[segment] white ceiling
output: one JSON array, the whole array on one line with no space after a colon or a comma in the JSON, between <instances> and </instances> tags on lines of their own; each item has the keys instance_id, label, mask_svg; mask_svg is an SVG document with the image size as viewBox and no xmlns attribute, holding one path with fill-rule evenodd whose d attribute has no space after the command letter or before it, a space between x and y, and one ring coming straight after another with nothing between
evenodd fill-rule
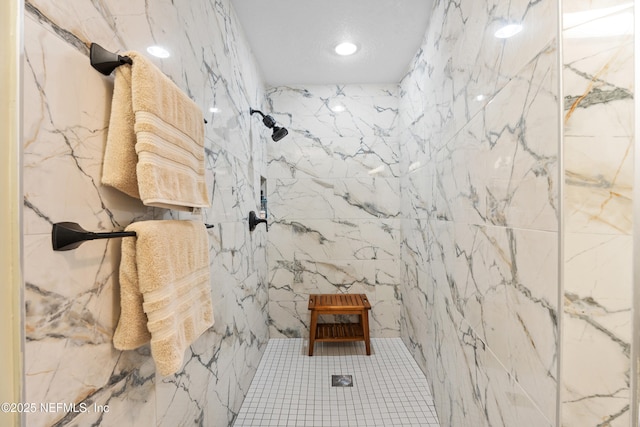
<instances>
[{"instance_id":1,"label":"white ceiling","mask_svg":"<svg viewBox=\"0 0 640 427\"><path fill-rule=\"evenodd\" d=\"M245 33L266 84L270 86L294 85L372 83L398 83L404 75L411 60L421 45L427 26L433 0L231 0ZM339 56L334 51L335 45L345 40L353 41L360 47L357 53L348 57Z\"/></svg>"}]
</instances>

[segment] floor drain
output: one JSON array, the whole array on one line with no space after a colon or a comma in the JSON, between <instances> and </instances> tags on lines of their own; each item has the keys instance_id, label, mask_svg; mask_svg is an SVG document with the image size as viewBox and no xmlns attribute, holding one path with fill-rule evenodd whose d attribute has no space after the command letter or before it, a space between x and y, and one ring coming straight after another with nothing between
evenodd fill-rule
<instances>
[{"instance_id":1,"label":"floor drain","mask_svg":"<svg viewBox=\"0 0 640 427\"><path fill-rule=\"evenodd\" d=\"M331 381L332 387L353 387L353 382L352 375L332 375L332 380Z\"/></svg>"}]
</instances>

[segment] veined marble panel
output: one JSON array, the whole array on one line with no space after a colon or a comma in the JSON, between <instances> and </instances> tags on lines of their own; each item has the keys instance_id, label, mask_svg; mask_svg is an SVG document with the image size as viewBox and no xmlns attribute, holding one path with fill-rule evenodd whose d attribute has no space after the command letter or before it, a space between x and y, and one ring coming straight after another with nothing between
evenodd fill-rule
<instances>
[{"instance_id":1,"label":"veined marble panel","mask_svg":"<svg viewBox=\"0 0 640 427\"><path fill-rule=\"evenodd\" d=\"M266 140L258 131L264 127L249 115L249 105L263 109L264 91L256 66L229 1L121 2L60 2L33 0L25 4L24 150L25 298L26 343L25 348L25 397L29 402L108 405L109 412L42 411L27 415L28 425L167 425L198 424L218 427L232 425L268 339L266 239L264 231L249 233L246 214L258 207L260 176L266 174ZM89 66L88 42L96 42L113 51L137 50L143 52L150 44L162 44L170 50L172 58L152 61L201 107L209 123L205 127L206 178L213 205L200 216L147 208L136 200L100 185L102 155L107 134L113 78L103 76ZM216 226L210 230L211 285L215 324L186 351L184 367L174 376L158 377L147 345L133 351L116 351L110 341L119 316L118 289L119 239L87 242L74 251L52 252L50 241L51 223L72 220L93 231L119 230L133 221L164 218L201 219Z\"/></svg>"},{"instance_id":2,"label":"veined marble panel","mask_svg":"<svg viewBox=\"0 0 640 427\"><path fill-rule=\"evenodd\" d=\"M371 177L337 179L328 177L311 179L276 179L268 191L270 213L276 221L300 218L341 220L378 218L387 219L399 216L399 182L397 178Z\"/></svg>"},{"instance_id":3,"label":"veined marble panel","mask_svg":"<svg viewBox=\"0 0 640 427\"><path fill-rule=\"evenodd\" d=\"M385 337L399 335L400 303L398 289L399 228L398 219L400 213L399 152L397 133L397 85L349 85L345 86L285 87L271 89L268 94L271 114L290 131L287 142L269 145L268 198L270 229L268 249L269 269L269 305L271 337L307 337L309 328L308 295L314 293L366 293L372 303L370 322L372 336ZM338 105L344 111L333 111Z\"/></svg>"},{"instance_id":4,"label":"veined marble panel","mask_svg":"<svg viewBox=\"0 0 640 427\"><path fill-rule=\"evenodd\" d=\"M400 173L398 164L399 160L398 143L397 137L367 136L358 137L318 138L310 136L293 136L287 138L287 142L278 147L278 155L269 161L268 173L269 179L304 178L331 177L335 178L374 177L398 177Z\"/></svg>"},{"instance_id":5,"label":"veined marble panel","mask_svg":"<svg viewBox=\"0 0 640 427\"><path fill-rule=\"evenodd\" d=\"M605 0L586 3L572 0L563 3L563 46L565 209L565 270L563 328L562 424L568 426L629 425L631 400L630 381L633 291L632 268L632 210L634 142L634 36L633 31L634 9L632 3L618 0Z\"/></svg>"},{"instance_id":6,"label":"veined marble panel","mask_svg":"<svg viewBox=\"0 0 640 427\"><path fill-rule=\"evenodd\" d=\"M115 285L113 279L114 259L118 259L118 241L107 243L92 242L98 251L80 252L71 257L69 252L51 253L50 235L26 235L25 240L25 315L27 343L25 349L25 370L27 399L34 403L84 403L91 409L94 404L110 406L109 414L94 411L72 412L57 410L50 412L38 411L26 415L28 425L51 425L62 420L62 424L95 422L99 419L122 421L125 426L155 419L155 366L146 347L123 354L112 347L111 339L118 316L118 308L114 305Z\"/></svg>"},{"instance_id":7,"label":"veined marble panel","mask_svg":"<svg viewBox=\"0 0 640 427\"><path fill-rule=\"evenodd\" d=\"M429 346L408 345L415 350L422 349L426 350L426 362L431 368L431 385L441 425L461 427L494 426L554 426L554 422L546 418L530 397L519 385L513 376L509 375L490 349L449 303L448 299L436 290L433 301L428 305L431 312L430 322L434 327L429 329L427 335Z\"/></svg>"},{"instance_id":8,"label":"veined marble panel","mask_svg":"<svg viewBox=\"0 0 640 427\"><path fill-rule=\"evenodd\" d=\"M401 212L406 216L410 212L419 217L426 217L433 200L434 182L432 168L427 170L432 164L432 154L427 127L425 114L426 110L425 87L428 81L428 68L424 50L420 48L414 59L413 66L401 81L399 92L399 136L401 144L400 164L402 172L400 176L401 200Z\"/></svg>"},{"instance_id":9,"label":"veined marble panel","mask_svg":"<svg viewBox=\"0 0 640 427\"><path fill-rule=\"evenodd\" d=\"M420 330L415 319L422 319L423 301L432 301L436 292L444 296L450 309L456 311L506 370L548 419L554 419L557 363L557 309L556 294L557 238L555 233L502 228L459 225L444 221L428 223L429 229L425 239L414 238L413 243L406 242L411 251L406 256L407 270L412 263L419 263L401 287L410 331L406 337L414 347L427 347L429 343ZM416 222L413 229L405 230L409 235L420 236L423 225ZM426 258L431 264L427 267L420 267ZM417 360L425 358L418 353Z\"/></svg>"},{"instance_id":10,"label":"veined marble panel","mask_svg":"<svg viewBox=\"0 0 640 427\"><path fill-rule=\"evenodd\" d=\"M439 1L435 2L431 20L420 55L412 65L410 70L426 68L427 72L426 85L409 83L413 90L423 91L424 120L430 145L442 147L510 81L538 54L554 43L557 21L557 3L552 1L540 1L533 3L523 0L508 2L465 1L454 3ZM509 39L499 39L494 36L495 31L507 23L520 22L524 31Z\"/></svg>"},{"instance_id":11,"label":"veined marble panel","mask_svg":"<svg viewBox=\"0 0 640 427\"><path fill-rule=\"evenodd\" d=\"M288 259L324 261L334 259L369 259L373 260L394 259L399 258L399 220L391 219L349 219L337 220L300 218L289 220L280 220L270 224L269 247L272 254L283 259Z\"/></svg>"},{"instance_id":12,"label":"veined marble panel","mask_svg":"<svg viewBox=\"0 0 640 427\"><path fill-rule=\"evenodd\" d=\"M594 135L592 136L565 136L565 150L567 157L565 172L566 186L567 232L598 232L608 234L612 233L626 235L632 231L633 148L633 136L602 136ZM594 107L590 113L597 117L603 117L595 111L601 108ZM627 108L632 108L633 101L624 102Z\"/></svg>"},{"instance_id":13,"label":"veined marble panel","mask_svg":"<svg viewBox=\"0 0 640 427\"><path fill-rule=\"evenodd\" d=\"M594 321L603 326L610 332L612 337L618 337L614 341L631 342L630 320L631 302L629 298L629 284L632 279L632 272L629 266L632 261L632 236L625 236L579 233L567 233L565 240L565 274L567 282L571 284L571 288L566 290L564 299L565 311L569 316L577 316L585 320Z\"/></svg>"},{"instance_id":14,"label":"veined marble panel","mask_svg":"<svg viewBox=\"0 0 640 427\"><path fill-rule=\"evenodd\" d=\"M155 419L154 406L145 404L154 400L154 366L144 349L120 358L110 342L119 313L112 297L118 289L113 277L119 263L119 240L87 242L79 252L52 252L50 235L52 221L76 221L86 228L98 231L118 229L132 221L151 218L154 211L115 191L105 191L99 184L103 143L106 136L104 120L108 113L108 101L110 84L95 74L86 75L86 58L45 29L28 15L25 19L25 107L24 146L25 250L25 315L27 343L25 349L26 395L30 402L41 403L54 402L114 405L114 413L56 411L29 413L26 418L29 424L48 425L61 420L65 423L95 422L99 419L120 420L126 425Z\"/></svg>"},{"instance_id":15,"label":"veined marble panel","mask_svg":"<svg viewBox=\"0 0 640 427\"><path fill-rule=\"evenodd\" d=\"M438 218L446 218L454 221L545 230L558 230L557 195L557 132L552 124L559 124L553 112L558 100L554 93L556 84L552 71L556 65L554 49L550 46L538 55L522 71L520 75L509 82L481 112L459 131L451 141L433 156L437 167L437 209L432 215Z\"/></svg>"},{"instance_id":16,"label":"veined marble panel","mask_svg":"<svg viewBox=\"0 0 640 427\"><path fill-rule=\"evenodd\" d=\"M607 25L596 20L566 30L565 45L564 86L566 91L564 120L565 126L565 173L567 212L567 231L572 232L629 234L631 229L631 198L633 183L633 157L634 113L632 84L633 80L633 35L604 39L596 39L587 45L580 39L569 36L574 32L590 24ZM630 10L623 6L627 3L616 2L623 5L622 11L608 18L632 16ZM603 8L616 8L612 3L600 5ZM580 12L566 12L572 15Z\"/></svg>"},{"instance_id":17,"label":"veined marble panel","mask_svg":"<svg viewBox=\"0 0 640 427\"><path fill-rule=\"evenodd\" d=\"M557 294L559 287L557 270L559 218L558 204L558 118L557 2L485 2L465 1L454 3L436 1L424 42L400 86L401 192L401 295L403 302L401 335L430 380L440 422L444 426L555 426L557 388L558 322ZM511 39L495 39L495 29L507 22L523 23L523 31Z\"/></svg>"},{"instance_id":18,"label":"veined marble panel","mask_svg":"<svg viewBox=\"0 0 640 427\"><path fill-rule=\"evenodd\" d=\"M393 136L396 131L398 112L397 85L339 85L333 86L280 87L270 89L267 93L272 115L278 122L283 124L293 135L319 139L342 137Z\"/></svg>"},{"instance_id":19,"label":"veined marble panel","mask_svg":"<svg viewBox=\"0 0 640 427\"><path fill-rule=\"evenodd\" d=\"M565 240L565 278L567 285L564 296L563 389L563 418L568 425L597 425L604 420L615 426L625 426L629 424L631 318L632 302L630 298L631 289L632 237L628 236L575 233L567 233Z\"/></svg>"},{"instance_id":20,"label":"veined marble panel","mask_svg":"<svg viewBox=\"0 0 640 427\"><path fill-rule=\"evenodd\" d=\"M119 192L103 188L100 184L106 127L105 121L110 112L110 94L114 85L98 73L87 73L87 58L40 26L28 14L25 20L25 74L24 97L26 115L24 126L24 162L25 234L50 233L51 222L74 221L96 231L122 228L132 221L152 217L153 210Z\"/></svg>"}]
</instances>

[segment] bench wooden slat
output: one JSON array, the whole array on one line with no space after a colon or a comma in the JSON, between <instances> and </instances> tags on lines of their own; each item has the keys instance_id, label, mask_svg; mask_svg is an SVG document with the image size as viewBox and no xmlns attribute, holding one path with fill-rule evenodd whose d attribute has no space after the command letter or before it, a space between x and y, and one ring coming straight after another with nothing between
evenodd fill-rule
<instances>
[{"instance_id":1,"label":"bench wooden slat","mask_svg":"<svg viewBox=\"0 0 640 427\"><path fill-rule=\"evenodd\" d=\"M308 308L311 312L311 319L309 343L309 356L313 356L313 350L315 341L337 342L342 341L364 341L366 347L367 355L370 355L370 345L368 319L368 312L371 308L370 304L365 294L311 294L309 298ZM317 319L319 315L360 315L360 322L356 323L318 323Z\"/></svg>"}]
</instances>

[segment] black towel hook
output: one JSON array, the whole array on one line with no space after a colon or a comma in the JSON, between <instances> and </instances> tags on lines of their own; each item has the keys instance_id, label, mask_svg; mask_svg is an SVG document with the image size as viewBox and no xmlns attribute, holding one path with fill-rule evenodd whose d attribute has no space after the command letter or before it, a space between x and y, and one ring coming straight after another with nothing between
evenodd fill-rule
<instances>
[{"instance_id":1,"label":"black towel hook","mask_svg":"<svg viewBox=\"0 0 640 427\"><path fill-rule=\"evenodd\" d=\"M108 76L118 67L124 64L128 64L132 65L133 63L131 58L127 56L123 56L108 51L96 43L91 43L90 48L90 62L92 67L101 73Z\"/></svg>"},{"instance_id":2,"label":"black towel hook","mask_svg":"<svg viewBox=\"0 0 640 427\"><path fill-rule=\"evenodd\" d=\"M72 222L60 222L53 224L51 236L52 238L52 246L54 251L65 251L74 249L81 245L84 241L99 239L105 239L123 237L131 237L136 236L136 232L131 231L111 232L91 232L83 229L79 224ZM206 228L212 228L215 226L210 224L205 224Z\"/></svg>"}]
</instances>

